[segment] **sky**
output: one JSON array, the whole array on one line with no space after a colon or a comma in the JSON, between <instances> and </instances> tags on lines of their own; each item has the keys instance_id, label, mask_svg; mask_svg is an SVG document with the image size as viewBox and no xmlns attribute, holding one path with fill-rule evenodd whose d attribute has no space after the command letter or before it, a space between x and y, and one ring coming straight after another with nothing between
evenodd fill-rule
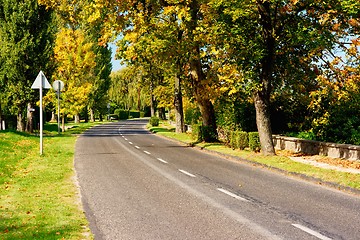
<instances>
[{"instance_id":1,"label":"sky","mask_svg":"<svg viewBox=\"0 0 360 240\"><path fill-rule=\"evenodd\" d=\"M119 60L115 60L116 47L115 43L110 43L109 45L112 51L111 64L112 62L112 72L115 72L119 70L125 66L123 65L121 65Z\"/></svg>"}]
</instances>

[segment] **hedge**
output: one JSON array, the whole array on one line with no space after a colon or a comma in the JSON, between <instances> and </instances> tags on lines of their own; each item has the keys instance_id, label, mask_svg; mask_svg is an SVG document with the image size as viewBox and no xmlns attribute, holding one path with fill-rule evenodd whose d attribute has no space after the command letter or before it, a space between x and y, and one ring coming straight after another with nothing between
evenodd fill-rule
<instances>
[{"instance_id":1,"label":"hedge","mask_svg":"<svg viewBox=\"0 0 360 240\"><path fill-rule=\"evenodd\" d=\"M259 152L261 149L260 141L259 137L259 133L257 132L249 132L249 146L250 150L257 152Z\"/></svg>"}]
</instances>

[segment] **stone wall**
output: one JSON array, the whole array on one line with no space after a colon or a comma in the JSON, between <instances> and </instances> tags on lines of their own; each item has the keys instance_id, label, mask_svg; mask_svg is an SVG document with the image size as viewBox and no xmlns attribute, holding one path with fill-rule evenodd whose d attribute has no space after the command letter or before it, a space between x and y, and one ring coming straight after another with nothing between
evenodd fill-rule
<instances>
[{"instance_id":1,"label":"stone wall","mask_svg":"<svg viewBox=\"0 0 360 240\"><path fill-rule=\"evenodd\" d=\"M303 153L313 155L322 155L335 158L340 158L352 160L360 160L360 146L346 144L342 144L328 143L302 139L290 137L286 137L277 135L274 135L273 138L275 149L286 150L292 151L298 153Z\"/></svg>"}]
</instances>

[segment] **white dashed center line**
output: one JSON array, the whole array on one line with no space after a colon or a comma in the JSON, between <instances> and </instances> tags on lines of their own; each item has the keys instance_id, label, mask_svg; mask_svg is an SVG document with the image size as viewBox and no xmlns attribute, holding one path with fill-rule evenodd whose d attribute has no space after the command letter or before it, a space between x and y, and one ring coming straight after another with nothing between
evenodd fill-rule
<instances>
[{"instance_id":1,"label":"white dashed center line","mask_svg":"<svg viewBox=\"0 0 360 240\"><path fill-rule=\"evenodd\" d=\"M147 151L145 151L143 152L149 155L151 155L151 153Z\"/></svg>"},{"instance_id":2,"label":"white dashed center line","mask_svg":"<svg viewBox=\"0 0 360 240\"><path fill-rule=\"evenodd\" d=\"M168 162L160 158L158 158L156 159L163 163L168 164Z\"/></svg>"},{"instance_id":3,"label":"white dashed center line","mask_svg":"<svg viewBox=\"0 0 360 240\"><path fill-rule=\"evenodd\" d=\"M135 146L135 148L140 149L140 147L139 146Z\"/></svg>"},{"instance_id":4,"label":"white dashed center line","mask_svg":"<svg viewBox=\"0 0 360 240\"><path fill-rule=\"evenodd\" d=\"M250 202L250 201L235 194L226 190L221 188L217 188L217 190L234 198L242 201L249 202Z\"/></svg>"},{"instance_id":5,"label":"white dashed center line","mask_svg":"<svg viewBox=\"0 0 360 240\"><path fill-rule=\"evenodd\" d=\"M184 170L179 169L180 172L188 176L195 178L196 176Z\"/></svg>"},{"instance_id":6,"label":"white dashed center line","mask_svg":"<svg viewBox=\"0 0 360 240\"><path fill-rule=\"evenodd\" d=\"M329 238L311 229L306 227L299 224L293 224L291 225L303 231L307 232L307 233L316 237L319 239L324 240L331 240L331 238Z\"/></svg>"},{"instance_id":7,"label":"white dashed center line","mask_svg":"<svg viewBox=\"0 0 360 240\"><path fill-rule=\"evenodd\" d=\"M129 144L133 145L132 141L131 143L130 141Z\"/></svg>"}]
</instances>

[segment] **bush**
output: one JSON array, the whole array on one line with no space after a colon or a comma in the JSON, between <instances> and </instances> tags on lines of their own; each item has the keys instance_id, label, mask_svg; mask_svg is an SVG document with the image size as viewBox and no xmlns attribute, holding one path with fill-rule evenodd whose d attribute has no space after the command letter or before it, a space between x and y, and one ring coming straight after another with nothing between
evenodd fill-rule
<instances>
[{"instance_id":1,"label":"bush","mask_svg":"<svg viewBox=\"0 0 360 240\"><path fill-rule=\"evenodd\" d=\"M149 122L153 127L158 126L159 126L160 119L157 117L151 117L149 121Z\"/></svg>"},{"instance_id":2,"label":"bush","mask_svg":"<svg viewBox=\"0 0 360 240\"><path fill-rule=\"evenodd\" d=\"M249 138L248 133L243 131L239 131L238 134L238 141L239 149L243 150L244 149L247 147L249 147Z\"/></svg>"},{"instance_id":3,"label":"bush","mask_svg":"<svg viewBox=\"0 0 360 240\"><path fill-rule=\"evenodd\" d=\"M243 131L232 131L230 137L230 147L232 147L234 149L238 149L242 150L249 146L249 142L248 133Z\"/></svg>"},{"instance_id":4,"label":"bush","mask_svg":"<svg viewBox=\"0 0 360 240\"><path fill-rule=\"evenodd\" d=\"M199 120L201 116L201 115L200 111L196 108L187 108L189 109L185 109L184 115L185 119L185 124L187 124L191 125L196 124Z\"/></svg>"},{"instance_id":5,"label":"bush","mask_svg":"<svg viewBox=\"0 0 360 240\"><path fill-rule=\"evenodd\" d=\"M214 132L211 126L201 126L201 131L200 131L202 138L203 141L208 142L214 142L218 141L217 138L217 133L216 131Z\"/></svg>"},{"instance_id":6,"label":"bush","mask_svg":"<svg viewBox=\"0 0 360 240\"><path fill-rule=\"evenodd\" d=\"M203 141L201 131L201 126L203 125L199 124L192 124L192 132L191 134L193 139L200 142Z\"/></svg>"},{"instance_id":7,"label":"bush","mask_svg":"<svg viewBox=\"0 0 360 240\"><path fill-rule=\"evenodd\" d=\"M201 142L203 141L208 142L216 142L217 140L217 133L213 133L212 128L209 126L204 126L201 124L193 124L192 127L192 135L193 139L196 139L196 141Z\"/></svg>"},{"instance_id":8,"label":"bush","mask_svg":"<svg viewBox=\"0 0 360 240\"><path fill-rule=\"evenodd\" d=\"M129 114L130 118L140 118L140 111L130 111Z\"/></svg>"},{"instance_id":9,"label":"bush","mask_svg":"<svg viewBox=\"0 0 360 240\"><path fill-rule=\"evenodd\" d=\"M250 150L257 152L259 152L261 149L260 141L259 137L259 133L257 132L249 132L249 146Z\"/></svg>"},{"instance_id":10,"label":"bush","mask_svg":"<svg viewBox=\"0 0 360 240\"><path fill-rule=\"evenodd\" d=\"M230 147L233 149L238 149L239 147L239 137L238 133L237 135L238 131L231 131L230 140Z\"/></svg>"},{"instance_id":11,"label":"bush","mask_svg":"<svg viewBox=\"0 0 360 240\"><path fill-rule=\"evenodd\" d=\"M125 120L129 118L129 111L121 109L117 109L114 111L114 115L115 113L118 117L118 119Z\"/></svg>"}]
</instances>

